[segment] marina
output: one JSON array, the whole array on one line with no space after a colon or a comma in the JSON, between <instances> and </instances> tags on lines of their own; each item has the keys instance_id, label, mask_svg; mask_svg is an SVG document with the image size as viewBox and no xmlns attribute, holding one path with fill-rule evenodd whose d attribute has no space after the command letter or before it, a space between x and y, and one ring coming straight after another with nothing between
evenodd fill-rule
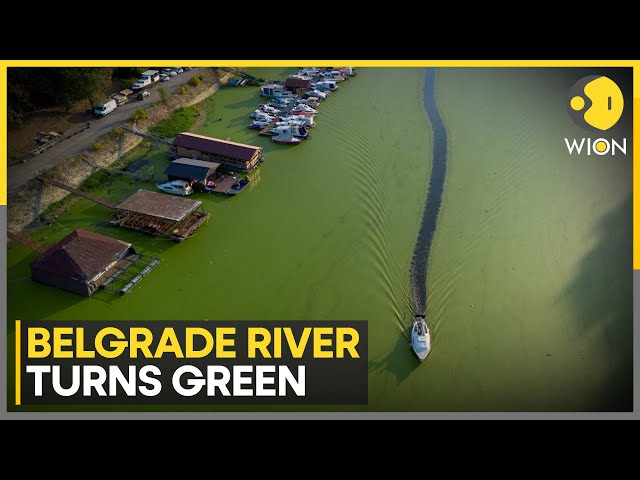
<instances>
[{"instance_id":1,"label":"marina","mask_svg":"<svg viewBox=\"0 0 640 480\"><path fill-rule=\"evenodd\" d=\"M313 118L317 114L320 101L326 99L331 92L338 89L337 82L346 80L357 74L356 69L349 67L338 70L331 68L301 68L295 74L288 76L285 81L272 81L259 87L261 96L268 98L270 102L259 105L257 109L249 115L254 121L248 125L249 129L259 130L260 135L271 136L274 143L290 145L298 145L303 140L311 137L305 128L317 126Z\"/></svg>"}]
</instances>

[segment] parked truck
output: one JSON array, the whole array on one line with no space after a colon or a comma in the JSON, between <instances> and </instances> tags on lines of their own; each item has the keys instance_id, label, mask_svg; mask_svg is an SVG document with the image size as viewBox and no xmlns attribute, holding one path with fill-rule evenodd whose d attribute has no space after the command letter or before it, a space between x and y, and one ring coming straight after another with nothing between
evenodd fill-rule
<instances>
[{"instance_id":1,"label":"parked truck","mask_svg":"<svg viewBox=\"0 0 640 480\"><path fill-rule=\"evenodd\" d=\"M159 81L160 79L160 72L156 70L149 70L142 73L140 78L132 85L132 90L136 91L147 87Z\"/></svg>"}]
</instances>

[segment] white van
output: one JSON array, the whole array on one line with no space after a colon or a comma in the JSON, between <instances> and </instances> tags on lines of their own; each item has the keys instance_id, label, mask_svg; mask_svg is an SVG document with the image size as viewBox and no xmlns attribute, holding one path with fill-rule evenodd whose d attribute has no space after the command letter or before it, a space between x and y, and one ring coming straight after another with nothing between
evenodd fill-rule
<instances>
[{"instance_id":1,"label":"white van","mask_svg":"<svg viewBox=\"0 0 640 480\"><path fill-rule=\"evenodd\" d=\"M103 117L109 113L113 112L117 107L116 101L114 99L110 99L96 106L94 110L94 113L98 118Z\"/></svg>"}]
</instances>

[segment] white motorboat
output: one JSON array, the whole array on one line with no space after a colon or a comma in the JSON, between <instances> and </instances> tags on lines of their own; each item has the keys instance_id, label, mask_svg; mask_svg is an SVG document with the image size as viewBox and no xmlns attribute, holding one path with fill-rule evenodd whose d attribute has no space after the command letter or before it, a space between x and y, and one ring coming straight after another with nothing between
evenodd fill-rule
<instances>
[{"instance_id":1,"label":"white motorboat","mask_svg":"<svg viewBox=\"0 0 640 480\"><path fill-rule=\"evenodd\" d=\"M348 77L344 75L339 71L333 70L335 71L324 72L319 75L322 75L324 79L328 80L341 81L345 80Z\"/></svg>"},{"instance_id":2,"label":"white motorboat","mask_svg":"<svg viewBox=\"0 0 640 480\"><path fill-rule=\"evenodd\" d=\"M333 91L338 89L341 88L337 85L335 80L323 80L311 85L315 88L324 91Z\"/></svg>"},{"instance_id":3,"label":"white motorboat","mask_svg":"<svg viewBox=\"0 0 640 480\"><path fill-rule=\"evenodd\" d=\"M299 122L306 127L315 127L316 125L313 115L305 116L307 115L286 115L288 116L282 117L282 121L287 122Z\"/></svg>"},{"instance_id":4,"label":"white motorboat","mask_svg":"<svg viewBox=\"0 0 640 480\"><path fill-rule=\"evenodd\" d=\"M411 345L418 359L422 362L427 358L431 350L431 339L429 330L425 319L425 315L420 314L416 314L413 321L411 336Z\"/></svg>"},{"instance_id":5,"label":"white motorboat","mask_svg":"<svg viewBox=\"0 0 640 480\"><path fill-rule=\"evenodd\" d=\"M256 119L251 122L251 123L248 127L248 128L253 129L261 129L269 125L272 121L273 120L265 119Z\"/></svg>"},{"instance_id":6,"label":"white motorboat","mask_svg":"<svg viewBox=\"0 0 640 480\"><path fill-rule=\"evenodd\" d=\"M267 120L272 121L276 117L261 110L256 110L250 114L249 117L251 118L263 120Z\"/></svg>"},{"instance_id":7,"label":"white motorboat","mask_svg":"<svg viewBox=\"0 0 640 480\"><path fill-rule=\"evenodd\" d=\"M306 127L297 125L281 125L275 127L270 130L270 132L273 136L290 135L300 138L304 139L310 137Z\"/></svg>"},{"instance_id":8,"label":"white motorboat","mask_svg":"<svg viewBox=\"0 0 640 480\"><path fill-rule=\"evenodd\" d=\"M320 100L324 100L330 95L330 91L323 91L319 89L315 89L313 88L309 90L304 94L309 98L310 97L314 97Z\"/></svg>"},{"instance_id":9,"label":"white motorboat","mask_svg":"<svg viewBox=\"0 0 640 480\"><path fill-rule=\"evenodd\" d=\"M193 194L193 189L189 182L182 180L174 180L168 182L156 185L158 189L164 192L177 195L186 196Z\"/></svg>"},{"instance_id":10,"label":"white motorboat","mask_svg":"<svg viewBox=\"0 0 640 480\"><path fill-rule=\"evenodd\" d=\"M296 137L290 134L280 134L282 135L277 135L272 137L273 142L281 144L296 145L302 142L303 139L301 138Z\"/></svg>"},{"instance_id":11,"label":"white motorboat","mask_svg":"<svg viewBox=\"0 0 640 480\"><path fill-rule=\"evenodd\" d=\"M280 113L280 110L266 104L262 104L259 109L261 110L261 111L270 115L276 115Z\"/></svg>"},{"instance_id":12,"label":"white motorboat","mask_svg":"<svg viewBox=\"0 0 640 480\"><path fill-rule=\"evenodd\" d=\"M262 96L270 98L275 98L286 97L292 98L296 96L294 93L288 90L281 84L276 84L273 83L260 86Z\"/></svg>"},{"instance_id":13,"label":"white motorboat","mask_svg":"<svg viewBox=\"0 0 640 480\"><path fill-rule=\"evenodd\" d=\"M315 109L305 104L299 103L297 105L293 107L290 111L291 114L295 114L292 112L301 112L314 114L314 115L318 113L319 112Z\"/></svg>"}]
</instances>

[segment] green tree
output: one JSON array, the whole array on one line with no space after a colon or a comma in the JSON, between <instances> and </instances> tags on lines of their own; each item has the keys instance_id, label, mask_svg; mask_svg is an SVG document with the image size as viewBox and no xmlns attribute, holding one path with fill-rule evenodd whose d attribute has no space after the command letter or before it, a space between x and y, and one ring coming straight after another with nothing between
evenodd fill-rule
<instances>
[{"instance_id":1,"label":"green tree","mask_svg":"<svg viewBox=\"0 0 640 480\"><path fill-rule=\"evenodd\" d=\"M143 121L147 119L149 115L147 109L144 108L140 108L136 110L131 114L130 119L133 123L137 123Z\"/></svg>"},{"instance_id":2,"label":"green tree","mask_svg":"<svg viewBox=\"0 0 640 480\"><path fill-rule=\"evenodd\" d=\"M111 84L112 72L112 68L105 68L100 67L96 68L71 68L63 70L65 78L69 83L65 92L72 101L84 98L88 99L93 110L95 105L105 93L107 89Z\"/></svg>"}]
</instances>

